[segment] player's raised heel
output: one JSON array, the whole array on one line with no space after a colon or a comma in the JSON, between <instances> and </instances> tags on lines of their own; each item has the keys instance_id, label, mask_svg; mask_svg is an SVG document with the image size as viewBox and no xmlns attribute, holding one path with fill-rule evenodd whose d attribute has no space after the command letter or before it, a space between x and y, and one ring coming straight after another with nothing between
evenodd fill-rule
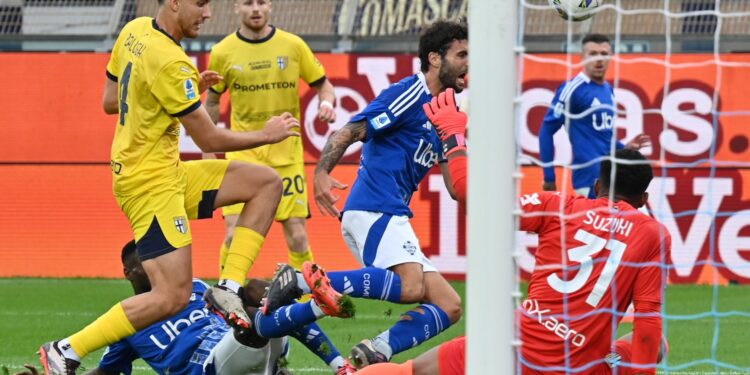
<instances>
[{"instance_id":1,"label":"player's raised heel","mask_svg":"<svg viewBox=\"0 0 750 375\"><path fill-rule=\"evenodd\" d=\"M308 261L303 264L302 269L303 276L306 282L310 287L315 301L324 313L329 316L344 318L354 317L355 313L355 307L353 302L350 297L339 293L330 285L330 280L326 275L324 270L316 264Z\"/></svg>"},{"instance_id":2,"label":"player's raised heel","mask_svg":"<svg viewBox=\"0 0 750 375\"><path fill-rule=\"evenodd\" d=\"M350 358L351 362L357 369L361 369L372 364L388 362L388 358L383 354L377 351L372 345L371 340L365 339L353 347L350 354Z\"/></svg>"},{"instance_id":3,"label":"player's raised heel","mask_svg":"<svg viewBox=\"0 0 750 375\"><path fill-rule=\"evenodd\" d=\"M46 375L72 375L76 374L76 370L80 365L80 363L74 360L66 358L63 356L62 352L58 346L58 341L45 343L41 346L38 353Z\"/></svg>"},{"instance_id":4,"label":"player's raised heel","mask_svg":"<svg viewBox=\"0 0 750 375\"><path fill-rule=\"evenodd\" d=\"M208 308L222 316L233 329L244 331L250 330L252 326L252 321L247 314L241 297L233 291L221 285L214 285L203 294Z\"/></svg>"},{"instance_id":5,"label":"player's raised heel","mask_svg":"<svg viewBox=\"0 0 750 375\"><path fill-rule=\"evenodd\" d=\"M290 304L303 295L302 291L297 285L297 277L295 269L287 264L279 264L275 274L270 284L266 289L265 293L261 302L262 305L261 310L264 315L268 315L280 307Z\"/></svg>"}]
</instances>

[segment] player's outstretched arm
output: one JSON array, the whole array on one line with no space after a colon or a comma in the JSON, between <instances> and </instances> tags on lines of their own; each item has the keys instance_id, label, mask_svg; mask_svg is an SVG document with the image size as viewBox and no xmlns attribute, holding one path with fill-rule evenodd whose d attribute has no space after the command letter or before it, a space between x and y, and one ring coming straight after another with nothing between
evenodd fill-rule
<instances>
[{"instance_id":1,"label":"player's outstretched arm","mask_svg":"<svg viewBox=\"0 0 750 375\"><path fill-rule=\"evenodd\" d=\"M118 83L107 77L105 80L105 86L104 84L102 103L103 109L106 114L116 114L119 112L118 93Z\"/></svg>"},{"instance_id":2,"label":"player's outstretched arm","mask_svg":"<svg viewBox=\"0 0 750 375\"><path fill-rule=\"evenodd\" d=\"M242 150L279 142L290 136L299 136L298 132L291 129L299 126L299 122L290 113L285 113L279 116L274 116L266 122L266 127L262 130L250 132L235 132L215 126L204 107L202 106L187 115L180 117L180 121L185 127L188 133L203 152L225 152Z\"/></svg>"},{"instance_id":3,"label":"player's outstretched arm","mask_svg":"<svg viewBox=\"0 0 750 375\"><path fill-rule=\"evenodd\" d=\"M208 90L205 103L205 107L211 119L214 124L218 124L220 117L220 98L222 94L216 92L212 90ZM216 155L213 153L203 153L202 156L203 159L217 159Z\"/></svg>"},{"instance_id":4,"label":"player's outstretched arm","mask_svg":"<svg viewBox=\"0 0 750 375\"><path fill-rule=\"evenodd\" d=\"M465 203L467 192L467 151L465 137L468 118L464 112L459 111L455 101L454 89L450 88L432 99L432 102L423 104L423 110L437 130L443 145L443 149L448 160L448 166L440 165L446 186L452 197L460 202Z\"/></svg>"},{"instance_id":5,"label":"player's outstretched arm","mask_svg":"<svg viewBox=\"0 0 750 375\"><path fill-rule=\"evenodd\" d=\"M353 123L349 123L339 130L333 133L328 139L316 166L314 180L314 196L319 209L322 215L329 215L337 217L341 214L335 204L340 198L332 193L333 188L340 189L344 189L348 187L331 177L330 173L340 160L348 147L355 142L365 140L367 126L364 121Z\"/></svg>"},{"instance_id":6,"label":"player's outstretched arm","mask_svg":"<svg viewBox=\"0 0 750 375\"><path fill-rule=\"evenodd\" d=\"M322 121L331 123L336 121L336 114L334 104L336 102L334 85L326 78L322 83L312 87L317 91L319 100L318 119Z\"/></svg>"},{"instance_id":7,"label":"player's outstretched arm","mask_svg":"<svg viewBox=\"0 0 750 375\"><path fill-rule=\"evenodd\" d=\"M635 301L634 304L636 316L634 320L632 343L632 363L636 365L645 366L655 366L660 360L662 329L661 304L652 302L639 301ZM645 369L636 367L632 370L634 374L655 374L655 367Z\"/></svg>"}]
</instances>

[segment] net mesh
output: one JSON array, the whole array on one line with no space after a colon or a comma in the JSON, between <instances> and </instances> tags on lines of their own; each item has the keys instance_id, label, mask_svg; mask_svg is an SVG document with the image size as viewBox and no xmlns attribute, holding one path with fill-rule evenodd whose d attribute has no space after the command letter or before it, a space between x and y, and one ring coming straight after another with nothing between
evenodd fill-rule
<instances>
[{"instance_id":1,"label":"net mesh","mask_svg":"<svg viewBox=\"0 0 750 375\"><path fill-rule=\"evenodd\" d=\"M750 112L748 102L739 98L746 90L750 57L742 52L746 46L732 42L748 35L750 2L734 0L616 0L602 2L592 19L578 24L560 19L546 0L519 0L520 22L517 49L522 80L517 85L519 109L518 133L520 154L517 161L524 177L519 182L519 192L537 191L541 185L540 166L548 166L540 161L537 136L543 115L547 110L557 85L574 77L582 68L579 43L585 32L607 33L621 52L625 41L643 38L647 54L616 54L611 61L608 78L614 89L617 115L615 126L617 138L625 142L644 132L652 137L653 147L642 150L653 167L655 177L650 186L649 213L664 225L672 237L672 257L662 259L661 266L670 283L662 309L663 331L670 344L670 353L657 368L660 373L750 373L750 363L743 355L743 337L750 337L750 300L746 298L747 287L733 284L746 284L750 279L749 244L750 212L747 208L750 165L747 160L750 133L745 128ZM570 180L571 171L611 158L605 155L583 164L571 165L571 150L566 136L557 134L555 162L558 170L558 190L573 194ZM535 236L519 234L519 250L515 254L521 276L527 277L534 268L533 256L529 254L539 243ZM524 46L536 37L550 35L570 52L553 55L529 53ZM565 373L586 373L594 363L575 369L566 359ZM576 266L575 262L563 261L563 267ZM568 119L587 115L566 113ZM620 335L633 328L620 326ZM615 306L605 306L602 310L614 311ZM688 54L678 51L700 51Z\"/></svg>"}]
</instances>

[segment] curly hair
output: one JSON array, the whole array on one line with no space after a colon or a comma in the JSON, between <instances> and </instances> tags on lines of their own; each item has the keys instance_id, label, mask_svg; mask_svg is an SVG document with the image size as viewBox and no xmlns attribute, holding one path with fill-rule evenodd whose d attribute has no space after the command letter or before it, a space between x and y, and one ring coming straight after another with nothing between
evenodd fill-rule
<instances>
[{"instance_id":1,"label":"curly hair","mask_svg":"<svg viewBox=\"0 0 750 375\"><path fill-rule=\"evenodd\" d=\"M468 40L468 28L466 23L441 20L434 23L422 31L419 41L418 55L420 59L422 72L427 72L429 67L429 53L434 52L439 53L441 58L445 56L453 41L456 40Z\"/></svg>"}]
</instances>

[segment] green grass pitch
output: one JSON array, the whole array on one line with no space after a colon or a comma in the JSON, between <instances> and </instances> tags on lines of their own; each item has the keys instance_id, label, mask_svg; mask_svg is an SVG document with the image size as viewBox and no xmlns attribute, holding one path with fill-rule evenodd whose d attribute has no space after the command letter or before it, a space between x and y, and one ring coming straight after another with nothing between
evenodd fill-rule
<instances>
[{"instance_id":1,"label":"green grass pitch","mask_svg":"<svg viewBox=\"0 0 750 375\"><path fill-rule=\"evenodd\" d=\"M85 279L0 279L0 375L21 370L24 363L38 364L35 352L40 344L49 340L66 336L90 322L116 302L132 294L129 283L123 280ZM717 288L716 312L743 311L745 316L708 317L668 320L666 326L671 349L667 361L670 367L686 373L750 373L750 356L746 355L750 336L750 287L733 285ZM321 325L344 354L362 338L373 336L390 326L409 307L385 302L357 299L357 317L351 321L329 318L321 320ZM667 314L683 316L711 312L714 301L714 288L710 286L670 286L667 291ZM289 368L296 374L330 374L330 369L293 339ZM419 354L444 341L464 333L465 326L463 320L435 339L395 357L395 361L402 362ZM718 327L714 360L732 365L742 370L733 372L728 368L717 368L707 361L712 358L712 347ZM101 355L100 351L87 357L82 366L93 369ZM144 362L136 362L134 374L152 374ZM465 283L452 283L461 295L465 295ZM621 333L633 329L630 324L622 324ZM704 361L688 368L683 366L697 361Z\"/></svg>"}]
</instances>

